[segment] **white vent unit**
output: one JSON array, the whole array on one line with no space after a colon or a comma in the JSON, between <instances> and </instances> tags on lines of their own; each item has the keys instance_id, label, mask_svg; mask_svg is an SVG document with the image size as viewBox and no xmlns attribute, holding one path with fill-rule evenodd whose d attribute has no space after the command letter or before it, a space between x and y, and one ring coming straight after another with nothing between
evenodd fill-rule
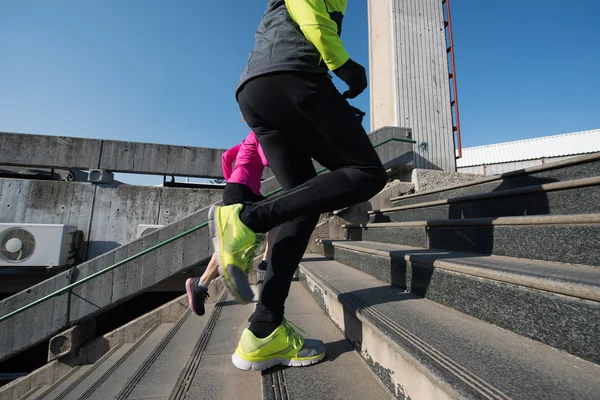
<instances>
[{"instance_id":1,"label":"white vent unit","mask_svg":"<svg viewBox=\"0 0 600 400\"><path fill-rule=\"evenodd\" d=\"M163 227L165 226L163 225L157 225L139 224L137 228L137 233L136 238L139 238L150 233Z\"/></svg>"},{"instance_id":2,"label":"white vent unit","mask_svg":"<svg viewBox=\"0 0 600 400\"><path fill-rule=\"evenodd\" d=\"M82 245L81 233L76 226L57 224L32 224L0 223L0 267L17 267L21 266L52 267L64 266L73 264Z\"/></svg>"}]
</instances>

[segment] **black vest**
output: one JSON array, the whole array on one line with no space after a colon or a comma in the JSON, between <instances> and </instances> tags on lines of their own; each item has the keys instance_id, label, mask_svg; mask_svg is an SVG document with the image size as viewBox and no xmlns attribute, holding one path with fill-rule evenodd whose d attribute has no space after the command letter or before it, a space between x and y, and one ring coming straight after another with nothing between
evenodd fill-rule
<instances>
[{"instance_id":1,"label":"black vest","mask_svg":"<svg viewBox=\"0 0 600 400\"><path fill-rule=\"evenodd\" d=\"M250 54L247 66L241 75L236 94L241 90L246 82L259 76L275 72L288 71L306 72L310 73L327 74L328 69L321 59L321 55L313 44L306 39L300 28L294 21L289 14L284 0L268 0L268 7L262 18L255 36L255 46ZM336 21L338 25L338 35L341 31L341 13L336 13Z\"/></svg>"}]
</instances>

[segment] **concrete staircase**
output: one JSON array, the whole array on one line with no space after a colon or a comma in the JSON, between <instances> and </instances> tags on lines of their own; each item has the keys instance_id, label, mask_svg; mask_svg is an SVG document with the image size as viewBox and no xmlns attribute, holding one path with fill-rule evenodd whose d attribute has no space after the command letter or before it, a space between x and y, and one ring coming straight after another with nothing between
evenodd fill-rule
<instances>
[{"instance_id":1,"label":"concrete staircase","mask_svg":"<svg viewBox=\"0 0 600 400\"><path fill-rule=\"evenodd\" d=\"M0 318L69 285L87 278L111 266L120 265L109 272L97 276L61 294L0 322L0 362L49 339L60 332L86 321L142 293L170 277L184 273L195 267L207 262L212 252L206 221L209 206L178 221L37 284L0 302ZM409 128L383 128L368 135L386 168L411 165L413 157ZM275 179L270 178L263 182L263 190L266 194L280 186ZM11 139L3 136L5 141Z\"/></svg>"},{"instance_id":2,"label":"concrete staircase","mask_svg":"<svg viewBox=\"0 0 600 400\"><path fill-rule=\"evenodd\" d=\"M301 281L334 322L352 342L371 368L398 398L575 399L595 399L600 392L600 282L600 223L600 156L591 156L516 172L465 185L393 198L393 207L370 212L371 222L363 225L345 224L346 240L319 238L313 254L307 254L301 265Z\"/></svg>"},{"instance_id":3,"label":"concrete staircase","mask_svg":"<svg viewBox=\"0 0 600 400\"><path fill-rule=\"evenodd\" d=\"M94 363L78 362L61 375L53 384L40 383L41 378L30 377L29 382L15 382L10 392L0 393L0 399L61 400L151 399L155 400L244 398L250 400L257 399L321 399L325 398L356 399L373 398L382 399L393 398L385 387L369 369L342 334L326 316L299 282L293 282L287 304L287 318L312 336L319 337L327 343L328 353L326 360L310 368L292 369L275 368L262 373L238 371L231 362L231 355L255 305L237 305L226 289L220 292L216 304L209 305L205 316L197 317L188 310L180 309L180 316L173 322L157 322L146 329L143 323L136 329L137 337L132 340L114 341L107 352Z\"/></svg>"},{"instance_id":4,"label":"concrete staircase","mask_svg":"<svg viewBox=\"0 0 600 400\"><path fill-rule=\"evenodd\" d=\"M254 306L236 304L216 280L205 317L197 317L187 310L185 296L109 334L88 343L68 359L57 360L0 390L0 400L113 399L219 399L223 398L284 399L597 399L600 392L600 284L600 202L600 157L596 156L533 168L469 184L395 198L393 186L378 195L372 203L393 205L369 212L369 223L344 225L337 216L325 222L315 231L315 242L303 260L286 305L286 317L312 337L318 337L326 342L328 354L323 362L307 368L276 368L260 373L238 371L229 360ZM440 219L429 219L425 210Z\"/></svg>"}]
</instances>

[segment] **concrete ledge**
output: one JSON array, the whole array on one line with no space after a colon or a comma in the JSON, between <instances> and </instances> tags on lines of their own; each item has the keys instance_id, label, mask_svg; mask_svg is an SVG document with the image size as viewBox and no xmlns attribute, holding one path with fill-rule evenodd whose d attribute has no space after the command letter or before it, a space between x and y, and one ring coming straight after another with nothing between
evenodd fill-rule
<instances>
[{"instance_id":1,"label":"concrete ledge","mask_svg":"<svg viewBox=\"0 0 600 400\"><path fill-rule=\"evenodd\" d=\"M41 168L74 169L104 169L114 172L217 178L222 178L221 159L224 149L218 149L119 141L43 135L37 135L0 132L0 165L15 166L28 166Z\"/></svg>"}]
</instances>

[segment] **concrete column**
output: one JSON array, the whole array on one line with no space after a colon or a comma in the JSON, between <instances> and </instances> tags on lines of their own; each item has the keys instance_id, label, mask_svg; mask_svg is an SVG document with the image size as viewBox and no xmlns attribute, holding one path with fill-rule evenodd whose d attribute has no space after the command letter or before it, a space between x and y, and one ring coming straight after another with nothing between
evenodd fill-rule
<instances>
[{"instance_id":1,"label":"concrete column","mask_svg":"<svg viewBox=\"0 0 600 400\"><path fill-rule=\"evenodd\" d=\"M418 142L415 146L414 168L440 169L455 172L456 166L450 97L449 69L447 59L443 7L442 0L369 0L370 87L371 101L371 131L386 126L407 127L412 128L413 138Z\"/></svg>"}]
</instances>

